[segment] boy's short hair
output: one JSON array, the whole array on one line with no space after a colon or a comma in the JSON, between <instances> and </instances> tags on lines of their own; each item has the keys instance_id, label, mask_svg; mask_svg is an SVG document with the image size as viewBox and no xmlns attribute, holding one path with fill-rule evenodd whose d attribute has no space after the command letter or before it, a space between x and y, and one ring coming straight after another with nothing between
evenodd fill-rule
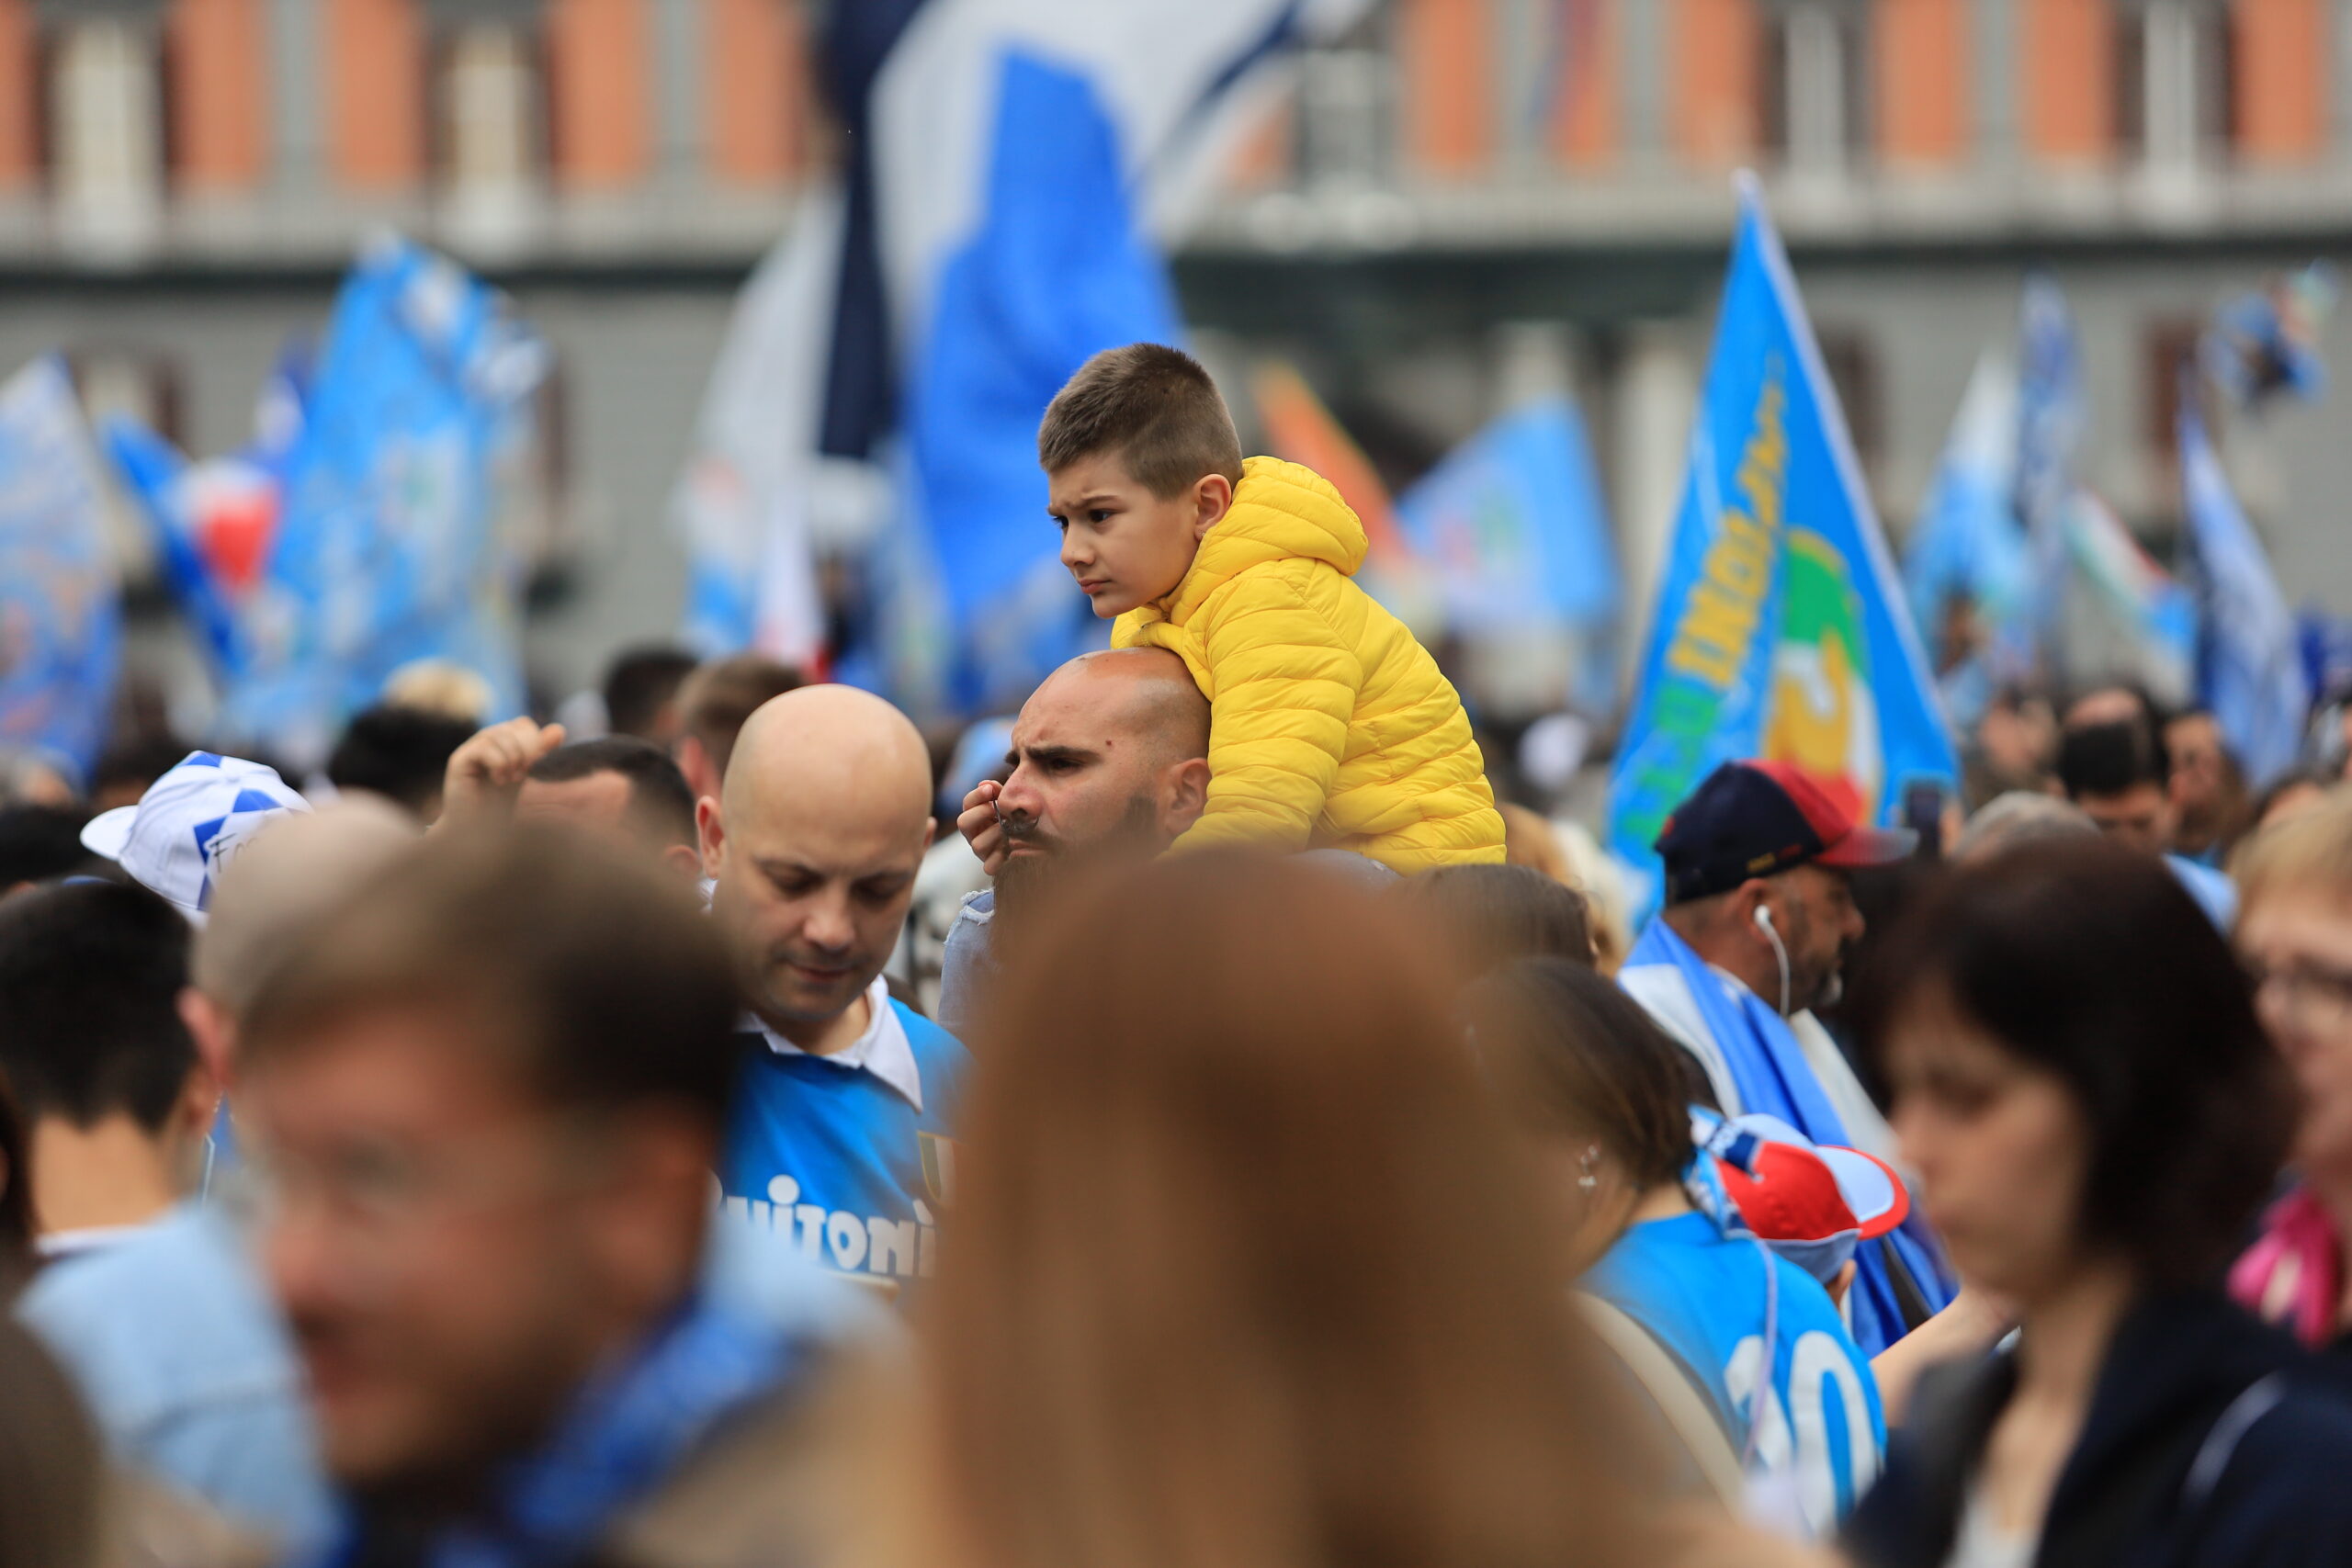
<instances>
[{"instance_id":1,"label":"boy's short hair","mask_svg":"<svg viewBox=\"0 0 2352 1568\"><path fill-rule=\"evenodd\" d=\"M1040 425L1038 444L1040 465L1051 475L1087 457L1117 454L1133 478L1164 501L1214 472L1238 485L1243 457L1234 423L1211 377L1198 362L1176 348L1142 342L1100 352L1081 367L1054 399Z\"/></svg>"},{"instance_id":2,"label":"boy's short hair","mask_svg":"<svg viewBox=\"0 0 2352 1568\"><path fill-rule=\"evenodd\" d=\"M746 652L719 659L700 666L683 682L677 697L683 735L697 740L719 776L724 777L739 733L752 713L770 700L808 683L805 672L764 655Z\"/></svg>"},{"instance_id":3,"label":"boy's short hair","mask_svg":"<svg viewBox=\"0 0 2352 1568\"><path fill-rule=\"evenodd\" d=\"M164 900L141 887L94 881L65 884L20 895L0 908L0 1069L28 1124L51 1115L85 1128L122 1112L151 1134L164 1128L196 1061L194 1045L177 1010L178 994L187 982L190 934L187 920Z\"/></svg>"}]
</instances>

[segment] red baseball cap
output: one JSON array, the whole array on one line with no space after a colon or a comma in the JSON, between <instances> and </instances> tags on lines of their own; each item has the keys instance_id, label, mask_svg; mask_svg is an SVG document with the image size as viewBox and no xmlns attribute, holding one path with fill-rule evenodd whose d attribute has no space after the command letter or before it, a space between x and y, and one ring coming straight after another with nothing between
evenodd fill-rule
<instances>
[{"instance_id":1,"label":"red baseball cap","mask_svg":"<svg viewBox=\"0 0 2352 1568\"><path fill-rule=\"evenodd\" d=\"M1875 829L1861 821L1849 790L1826 786L1819 778L1786 761L1752 760L1728 762L1717 768L1669 817L1654 847L1663 861L1668 905L1729 891L1752 877L1766 876L1806 863L1847 869L1898 863L1914 853L1918 837L1910 829Z\"/></svg>"},{"instance_id":2,"label":"red baseball cap","mask_svg":"<svg viewBox=\"0 0 2352 1568\"><path fill-rule=\"evenodd\" d=\"M1825 1242L1850 1233L1861 1240L1876 1239L1899 1226L1909 1212L1908 1190L1889 1166L1859 1149L1762 1140L1751 1157L1752 1174L1727 1161L1718 1162L1724 1186L1751 1232L1767 1242Z\"/></svg>"}]
</instances>

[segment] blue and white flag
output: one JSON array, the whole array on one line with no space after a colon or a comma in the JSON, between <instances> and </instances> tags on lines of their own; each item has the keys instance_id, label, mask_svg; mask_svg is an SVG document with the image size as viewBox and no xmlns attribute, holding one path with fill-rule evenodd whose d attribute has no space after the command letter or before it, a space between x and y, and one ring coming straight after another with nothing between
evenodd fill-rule
<instances>
[{"instance_id":1,"label":"blue and white flag","mask_svg":"<svg viewBox=\"0 0 2352 1568\"><path fill-rule=\"evenodd\" d=\"M1538 399L1500 417L1445 457L1396 502L1396 523L1419 562L1435 576L1448 634L1468 641L1521 646L1550 637L1566 641L1570 660L1567 687L1546 694L1548 708L1566 700L1583 714L1604 719L1614 707L1616 677L1613 650L1621 590L1609 522L1583 423L1566 397Z\"/></svg>"},{"instance_id":2,"label":"blue and white flag","mask_svg":"<svg viewBox=\"0 0 2352 1568\"><path fill-rule=\"evenodd\" d=\"M1628 864L1655 872L1653 844L1668 815L1721 762L1744 757L1780 760L1803 768L1869 821L1894 815L1909 783L1955 781L1955 752L1905 599L1784 252L1751 178L1742 177L1740 217L1712 358L1694 423L1688 476L1635 696L1611 783L1610 848Z\"/></svg>"},{"instance_id":3,"label":"blue and white flag","mask_svg":"<svg viewBox=\"0 0 2352 1568\"><path fill-rule=\"evenodd\" d=\"M2184 504L2195 569L2190 578L2199 600L2197 683L2199 699L2211 709L2253 787L2259 789L2298 761L2312 698L2296 620L2285 601L2260 540L2238 502L2209 437L2194 395L2183 395L2177 422Z\"/></svg>"},{"instance_id":4,"label":"blue and white flag","mask_svg":"<svg viewBox=\"0 0 2352 1568\"><path fill-rule=\"evenodd\" d=\"M1197 208L1208 181L1279 87L1296 49L1360 16L1363 0L874 0L828 10L819 52L831 103L848 130L830 320L797 352L816 356L814 415L782 438L808 444L811 473L863 466L867 482L834 488L885 497L854 566L872 612L860 645L842 647L841 674L876 684L913 710L995 711L1014 705L1057 662L1106 636L1062 570L1034 453L1036 425L1053 394L1092 353L1134 340L1178 341L1182 326L1159 247Z\"/></svg>"},{"instance_id":5,"label":"blue and white flag","mask_svg":"<svg viewBox=\"0 0 2352 1568\"><path fill-rule=\"evenodd\" d=\"M444 660L481 675L492 691L492 718L520 711L523 697L516 629L517 567L496 532L496 465L518 435L525 402L547 367L543 345L508 317L503 299L447 260L390 237L369 246L345 282L322 344L300 443L289 462L277 536L241 622L241 666L227 691L219 728L231 740L264 742L300 761L320 757L345 717L377 699L389 674L418 660Z\"/></svg>"},{"instance_id":6,"label":"blue and white flag","mask_svg":"<svg viewBox=\"0 0 2352 1568\"><path fill-rule=\"evenodd\" d=\"M1947 713L1955 724L1967 726L1981 713L1997 683L2027 678L2032 671L2034 604L2029 544L2016 511L2019 395L2016 370L2005 358L1989 352L1979 358L1903 557L1904 576L1912 615L1936 661Z\"/></svg>"},{"instance_id":7,"label":"blue and white flag","mask_svg":"<svg viewBox=\"0 0 2352 1568\"><path fill-rule=\"evenodd\" d=\"M2063 637L2062 620L2067 601L2068 564L2067 519L2077 500L2074 466L2086 418L2080 345L2070 307L2060 286L2049 275L2037 273L2028 277L2019 305L2020 393L2018 441L2018 512L2029 534L2035 600L2032 623L2041 656L2054 662Z\"/></svg>"},{"instance_id":8,"label":"blue and white flag","mask_svg":"<svg viewBox=\"0 0 2352 1568\"><path fill-rule=\"evenodd\" d=\"M46 750L86 773L106 739L119 661L119 619L117 569L104 528L101 474L78 400L63 364L46 356L0 385L0 748Z\"/></svg>"}]
</instances>

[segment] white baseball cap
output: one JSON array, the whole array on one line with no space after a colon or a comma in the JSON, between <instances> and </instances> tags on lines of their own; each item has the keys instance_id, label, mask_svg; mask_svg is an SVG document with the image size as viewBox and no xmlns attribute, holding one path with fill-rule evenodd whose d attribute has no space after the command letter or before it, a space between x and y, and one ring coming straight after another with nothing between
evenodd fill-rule
<instances>
[{"instance_id":1,"label":"white baseball cap","mask_svg":"<svg viewBox=\"0 0 2352 1568\"><path fill-rule=\"evenodd\" d=\"M131 877L174 904L195 923L202 923L220 871L254 833L284 811L310 812L311 805L269 766L201 750L193 752L154 781L136 805L114 808L93 818L83 829L80 841L93 852L119 863Z\"/></svg>"}]
</instances>

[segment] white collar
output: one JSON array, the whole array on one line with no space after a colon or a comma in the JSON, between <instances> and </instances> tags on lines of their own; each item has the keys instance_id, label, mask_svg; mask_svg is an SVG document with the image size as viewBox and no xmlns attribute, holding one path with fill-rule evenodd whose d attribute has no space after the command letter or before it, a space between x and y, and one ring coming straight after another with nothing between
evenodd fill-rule
<instances>
[{"instance_id":1,"label":"white collar","mask_svg":"<svg viewBox=\"0 0 2352 1568\"><path fill-rule=\"evenodd\" d=\"M869 1024L857 1039L841 1051L818 1057L845 1069L868 1071L908 1100L919 1113L924 1109L919 1067L902 1021L890 999L887 977L877 976L864 996L869 1009ZM756 1030L771 1051L781 1055L812 1055L782 1036L755 1014L747 1019L747 1027Z\"/></svg>"}]
</instances>

